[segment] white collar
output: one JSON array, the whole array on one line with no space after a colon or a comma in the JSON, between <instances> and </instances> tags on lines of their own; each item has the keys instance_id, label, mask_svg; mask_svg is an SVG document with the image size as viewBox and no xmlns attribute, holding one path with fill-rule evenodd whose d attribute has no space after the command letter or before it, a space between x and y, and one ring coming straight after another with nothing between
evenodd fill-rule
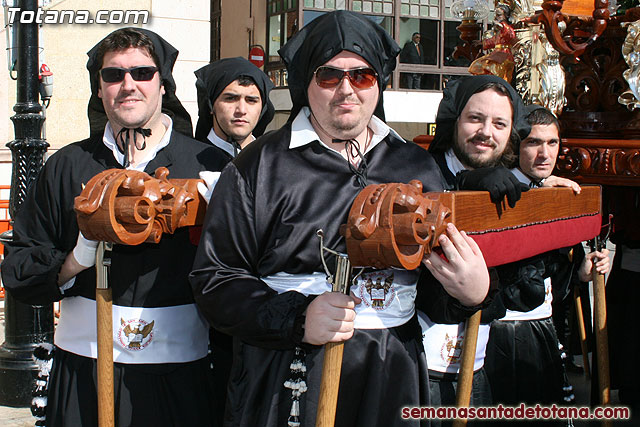
<instances>
[{"instance_id":1,"label":"white collar","mask_svg":"<svg viewBox=\"0 0 640 427\"><path fill-rule=\"evenodd\" d=\"M445 152L445 158L447 166L450 171L455 177L458 173L467 169L461 162L454 153L453 148L451 148Z\"/></svg>"},{"instance_id":2,"label":"white collar","mask_svg":"<svg viewBox=\"0 0 640 427\"><path fill-rule=\"evenodd\" d=\"M337 152L337 151L329 147L320 140L320 138L314 129L309 119L311 113L309 108L305 106L300 111L292 123L291 128L291 136L289 149L301 147L314 141L318 141L327 148ZM372 140L364 154L373 148L391 133L404 142L406 141L401 137L395 131L374 115L371 118L368 126L373 132Z\"/></svg>"},{"instance_id":3,"label":"white collar","mask_svg":"<svg viewBox=\"0 0 640 427\"><path fill-rule=\"evenodd\" d=\"M235 148L232 143L224 140L217 135L212 127L207 137L208 141L209 141L214 145L219 148L228 153L232 158L235 157ZM253 135L250 135L252 142L256 139Z\"/></svg>"},{"instance_id":4,"label":"white collar","mask_svg":"<svg viewBox=\"0 0 640 427\"><path fill-rule=\"evenodd\" d=\"M534 182L531 178L526 175L518 168L514 168L510 170L520 182L525 184L529 186L531 188L537 188L541 186L544 181L544 179L543 179L538 182Z\"/></svg>"},{"instance_id":5,"label":"white collar","mask_svg":"<svg viewBox=\"0 0 640 427\"><path fill-rule=\"evenodd\" d=\"M172 131L172 127L173 123L171 118L167 114L162 114L161 118L166 130L162 138L156 146L154 150L148 154L146 158L135 166L129 165L128 169L140 171L144 171L149 162L155 158L158 152L169 144ZM107 122L103 136L103 142L107 148L111 150L116 160L120 165L124 165L124 154L120 152L117 146L112 128L109 121Z\"/></svg>"},{"instance_id":6,"label":"white collar","mask_svg":"<svg viewBox=\"0 0 640 427\"><path fill-rule=\"evenodd\" d=\"M455 175L459 172L467 169L460 161L454 153L452 148L445 153L445 157L447 166L451 172ZM518 168L514 168L510 170L520 182L525 184L531 187L532 180L528 177Z\"/></svg>"}]
</instances>

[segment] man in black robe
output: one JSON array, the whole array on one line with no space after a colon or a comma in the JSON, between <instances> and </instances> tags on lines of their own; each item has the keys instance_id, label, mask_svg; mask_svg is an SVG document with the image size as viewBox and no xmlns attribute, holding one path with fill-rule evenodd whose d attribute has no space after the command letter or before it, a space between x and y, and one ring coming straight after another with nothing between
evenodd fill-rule
<instances>
[{"instance_id":1,"label":"man in black robe","mask_svg":"<svg viewBox=\"0 0 640 427\"><path fill-rule=\"evenodd\" d=\"M245 58L237 57L218 60L195 71L198 97L199 115L195 136L200 141L213 144L223 157L230 161L234 159L240 151L254 141L256 136L261 136L273 118L275 110L268 96L274 86L268 76ZM212 328L210 332L210 341L215 403L214 411L217 424L221 424L223 419L227 385L232 362L232 337ZM209 200L220 173L207 171L200 174L208 185L199 187L205 198Z\"/></svg>"},{"instance_id":2,"label":"man in black robe","mask_svg":"<svg viewBox=\"0 0 640 427\"><path fill-rule=\"evenodd\" d=\"M607 187L605 194L608 198L603 204L608 207L608 212L614 215L611 241L616 245L612 269L606 284L606 293L608 332L611 375L611 389L619 389L619 399L621 404L630 407L631 417L627 425L638 425L640 421L640 366L637 361L640 350L640 325L637 320L638 302L640 298L640 228L640 190L636 187ZM592 390L592 402L597 401L596 392Z\"/></svg>"},{"instance_id":3,"label":"man in black robe","mask_svg":"<svg viewBox=\"0 0 640 427\"><path fill-rule=\"evenodd\" d=\"M463 78L449 83L443 94L436 118L436 134L429 150L433 153L445 179L445 186L449 189L481 190L490 191L493 202L499 202L506 196L508 203L513 207L522 194L528 187L520 184L506 166L511 166L515 159L513 148L520 137L528 134L528 125L522 123L524 108L521 98L509 84L495 76L484 75ZM418 308L428 313L419 312L429 370L431 400L433 405L450 406L454 405L465 327L465 323L455 324L455 318L440 322L428 315L430 302L421 297L418 303ZM492 403L489 384L484 368L484 359L489 330L489 310L484 310L476 350L472 393L470 402L472 406L486 406ZM492 306L501 305L502 296L499 292L494 295ZM433 425L450 425L450 421L437 421ZM493 275L497 285L497 271L491 269ZM503 315L504 309L497 316Z\"/></svg>"},{"instance_id":4,"label":"man in black robe","mask_svg":"<svg viewBox=\"0 0 640 427\"><path fill-rule=\"evenodd\" d=\"M198 140L211 143L222 150L231 161L239 151L263 133L275 115L275 109L269 98L269 94L274 86L268 76L245 58L237 57L218 60L195 71L198 97L199 115L195 136Z\"/></svg>"},{"instance_id":5,"label":"man in black robe","mask_svg":"<svg viewBox=\"0 0 640 427\"><path fill-rule=\"evenodd\" d=\"M406 142L383 122L382 96L400 50L384 29L356 12L336 11L315 19L289 40L280 53L288 69L293 108L288 124L250 144L223 172L212 197L191 279L197 302L213 326L234 336L234 363L229 384L225 423L235 426L315 425L324 343L345 341L336 425L353 426L417 425L420 421L402 420L402 407L428 404L428 381L419 325L415 316L414 300L422 285L417 271L366 269L352 288L351 296L330 292L315 231L323 229L325 247L345 254L347 248L338 228L345 223L354 198L366 184L421 180L426 190L442 191L442 178L430 154L416 145ZM439 239L449 263L434 254L425 262L442 284L434 306L462 319L472 313L485 296L490 282L482 256L473 241L452 227Z\"/></svg>"},{"instance_id":6,"label":"man in black robe","mask_svg":"<svg viewBox=\"0 0 640 427\"><path fill-rule=\"evenodd\" d=\"M525 311L526 306L516 308L508 306L505 316L491 324L490 337L487 347L486 367L490 382L494 403L514 405L521 403L532 405L537 403L565 405L571 403L570 396L562 392L568 383L561 359L556 331L551 318L553 295L567 293L560 290L567 287L569 281L590 282L593 267L601 274L606 274L609 269L608 250L590 252L587 256L579 243L573 249L572 261L568 256L569 248L550 251L521 262L515 265L530 265L535 267L544 284L544 299L542 303ZM568 179L552 176L560 146L560 128L556 117L543 107L533 105L527 107L527 121L531 126L531 132L518 146L518 167L511 170L519 181L533 188L545 186L570 186L576 192L580 191L578 184ZM561 271L565 272L564 284L559 281ZM554 425L565 425L566 421L555 420ZM541 426L551 422L539 422Z\"/></svg>"},{"instance_id":7,"label":"man in black robe","mask_svg":"<svg viewBox=\"0 0 640 427\"><path fill-rule=\"evenodd\" d=\"M97 243L86 239L79 231L73 206L84 185L96 174L110 168L128 168L153 174L157 167L168 167L170 178L195 178L201 170L220 170L226 162L212 147L177 132L174 125L191 133L190 121L175 95L175 84L171 72L179 51L154 33L143 29L124 28L113 32L90 51L88 63L92 92L89 110L93 131L89 139L67 145L51 156L34 183L14 222L14 241L8 245L2 269L3 283L17 299L30 304L48 304L61 299L61 317L55 333L55 351L48 392L46 426L97 425L95 291L96 286L95 255ZM109 284L113 290L114 333L115 425L155 426L164 425L211 425L211 390L207 357L208 326L197 310L187 278L196 250L188 229L179 229L174 235L164 235L160 243L134 246L114 245ZM107 122L100 134L94 126ZM164 98L172 109L163 112Z\"/></svg>"}]
</instances>

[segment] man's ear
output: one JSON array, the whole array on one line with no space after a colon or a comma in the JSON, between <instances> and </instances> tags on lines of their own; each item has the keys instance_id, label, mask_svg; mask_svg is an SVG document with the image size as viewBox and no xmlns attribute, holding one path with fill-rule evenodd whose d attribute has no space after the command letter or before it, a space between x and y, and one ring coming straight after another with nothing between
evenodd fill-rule
<instances>
[{"instance_id":1,"label":"man's ear","mask_svg":"<svg viewBox=\"0 0 640 427\"><path fill-rule=\"evenodd\" d=\"M160 87L160 91L162 95L165 95L165 89L163 83Z\"/></svg>"}]
</instances>

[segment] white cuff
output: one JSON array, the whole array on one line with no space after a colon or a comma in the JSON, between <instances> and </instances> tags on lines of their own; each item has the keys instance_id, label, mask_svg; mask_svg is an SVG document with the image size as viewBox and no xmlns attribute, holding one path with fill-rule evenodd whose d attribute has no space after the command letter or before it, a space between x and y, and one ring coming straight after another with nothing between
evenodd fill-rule
<instances>
[{"instance_id":1,"label":"white cuff","mask_svg":"<svg viewBox=\"0 0 640 427\"><path fill-rule=\"evenodd\" d=\"M84 267L88 268L95 265L95 261L96 253L98 242L86 239L80 231L78 238L77 243L73 250L74 257L79 264Z\"/></svg>"},{"instance_id":2,"label":"white cuff","mask_svg":"<svg viewBox=\"0 0 640 427\"><path fill-rule=\"evenodd\" d=\"M70 280L63 284L59 286L61 293L64 294L64 292L72 287L75 283L75 276L70 279Z\"/></svg>"},{"instance_id":3,"label":"white cuff","mask_svg":"<svg viewBox=\"0 0 640 427\"><path fill-rule=\"evenodd\" d=\"M205 200L209 203L212 193L215 187L220 176L221 172L202 171L198 173L200 177L205 183L198 183L197 187L199 192Z\"/></svg>"}]
</instances>

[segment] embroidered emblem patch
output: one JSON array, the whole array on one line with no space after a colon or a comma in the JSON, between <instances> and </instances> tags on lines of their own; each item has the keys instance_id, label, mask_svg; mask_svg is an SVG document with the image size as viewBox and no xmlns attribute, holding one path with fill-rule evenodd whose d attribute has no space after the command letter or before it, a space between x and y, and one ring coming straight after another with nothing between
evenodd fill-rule
<instances>
[{"instance_id":1,"label":"embroidered emblem patch","mask_svg":"<svg viewBox=\"0 0 640 427\"><path fill-rule=\"evenodd\" d=\"M364 304L377 310L383 310L387 308L396 297L396 289L393 283L394 273L388 270L363 273L359 279L358 286L359 296L363 301Z\"/></svg>"},{"instance_id":2,"label":"embroidered emblem patch","mask_svg":"<svg viewBox=\"0 0 640 427\"><path fill-rule=\"evenodd\" d=\"M462 351L462 346L464 338L464 335L456 336L451 336L447 333L443 344L441 348L441 357L444 362L448 364L457 364L460 362L460 358Z\"/></svg>"},{"instance_id":3,"label":"embroidered emblem patch","mask_svg":"<svg viewBox=\"0 0 640 427\"><path fill-rule=\"evenodd\" d=\"M126 321L121 318L121 325L118 331L117 337L122 347L128 350L137 351L141 350L148 346L152 340L153 336L153 329L155 321L148 323L141 319L130 319Z\"/></svg>"},{"instance_id":4,"label":"embroidered emblem patch","mask_svg":"<svg viewBox=\"0 0 640 427\"><path fill-rule=\"evenodd\" d=\"M551 305L553 297L552 294L552 288L550 280L545 280L545 295L544 304L549 305Z\"/></svg>"}]
</instances>

